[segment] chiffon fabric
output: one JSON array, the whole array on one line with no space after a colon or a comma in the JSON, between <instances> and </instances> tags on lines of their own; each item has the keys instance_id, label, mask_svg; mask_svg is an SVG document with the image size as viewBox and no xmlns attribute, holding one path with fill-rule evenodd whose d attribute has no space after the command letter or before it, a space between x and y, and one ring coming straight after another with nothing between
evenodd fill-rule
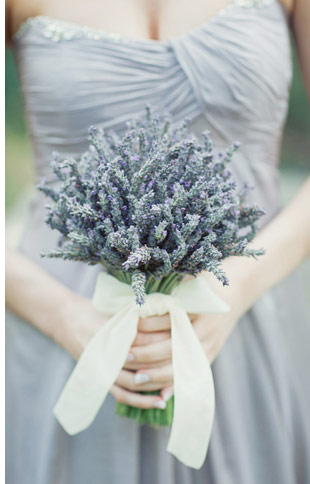
<instances>
[{"instance_id":1,"label":"chiffon fabric","mask_svg":"<svg viewBox=\"0 0 310 484\"><path fill-rule=\"evenodd\" d=\"M109 394L92 425L75 436L67 435L51 412L75 364L73 358L63 349L27 322L8 312L6 322L6 484L306 484L310 482L310 385L308 376L310 329L305 293L299 268L278 285L265 293L240 320L212 366L216 399L215 420L207 457L202 468L197 471L185 466L166 451L170 428L156 430L119 417L114 411L115 399ZM32 142L37 181L50 176L50 160L52 151L78 156L88 147L87 128L94 125L124 133L128 119L145 114L145 104L150 103L161 112L168 110L176 126L184 117L191 117L190 130L202 139L201 132L209 128L217 151L223 151L237 139L241 144L232 161L231 168L240 186L245 180L254 187L248 196L266 209L261 228L281 210L278 165L284 123L286 118L292 70L288 17L278 1L234 1L210 19L183 35L164 41L133 39L48 17L33 17L24 22L14 38L14 50L20 78L28 130ZM92 297L99 268L80 263L40 258L41 250L56 247L58 235L44 224L46 199L39 191L30 203L30 215L19 243L20 251L78 294Z\"/></svg>"}]
</instances>

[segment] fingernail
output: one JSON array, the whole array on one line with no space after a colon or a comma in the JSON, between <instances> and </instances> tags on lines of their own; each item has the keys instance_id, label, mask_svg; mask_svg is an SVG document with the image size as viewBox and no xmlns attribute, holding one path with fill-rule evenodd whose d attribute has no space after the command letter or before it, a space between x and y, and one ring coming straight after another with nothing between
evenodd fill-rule
<instances>
[{"instance_id":1,"label":"fingernail","mask_svg":"<svg viewBox=\"0 0 310 484\"><path fill-rule=\"evenodd\" d=\"M127 357L127 361L133 361L134 359L134 355L131 353L129 353Z\"/></svg>"},{"instance_id":2,"label":"fingernail","mask_svg":"<svg viewBox=\"0 0 310 484\"><path fill-rule=\"evenodd\" d=\"M140 373L136 373L134 377L135 383L138 384L146 382L150 380L150 376L148 374Z\"/></svg>"},{"instance_id":3,"label":"fingernail","mask_svg":"<svg viewBox=\"0 0 310 484\"><path fill-rule=\"evenodd\" d=\"M157 408L164 409L166 408L166 402L162 400L158 400L153 402L153 406Z\"/></svg>"},{"instance_id":4,"label":"fingernail","mask_svg":"<svg viewBox=\"0 0 310 484\"><path fill-rule=\"evenodd\" d=\"M168 391L165 393L164 392L163 399L167 402L173 395L173 391L170 390Z\"/></svg>"}]
</instances>

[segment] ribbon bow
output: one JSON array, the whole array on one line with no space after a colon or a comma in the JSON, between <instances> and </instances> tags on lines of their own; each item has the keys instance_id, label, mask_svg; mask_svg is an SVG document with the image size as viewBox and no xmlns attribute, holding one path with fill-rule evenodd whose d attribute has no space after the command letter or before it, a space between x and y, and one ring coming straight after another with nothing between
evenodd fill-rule
<instances>
[{"instance_id":1,"label":"ribbon bow","mask_svg":"<svg viewBox=\"0 0 310 484\"><path fill-rule=\"evenodd\" d=\"M170 295L158 293L146 294L144 305L138 306L131 286L120 281L106 272L100 272L98 276L93 299L94 306L100 310L113 315L91 339L82 353L53 410L54 414L67 433L73 435L85 429L93 422L111 387L117 378L126 360L128 353L137 333L139 318L170 313L172 348L172 359L174 378L174 416L167 451L171 453L187 466L199 469L205 460L213 423L215 401L213 379L210 365L192 325L187 313L221 313L229 311L229 306L212 291L206 279L202 275L189 279L175 287Z\"/></svg>"}]
</instances>

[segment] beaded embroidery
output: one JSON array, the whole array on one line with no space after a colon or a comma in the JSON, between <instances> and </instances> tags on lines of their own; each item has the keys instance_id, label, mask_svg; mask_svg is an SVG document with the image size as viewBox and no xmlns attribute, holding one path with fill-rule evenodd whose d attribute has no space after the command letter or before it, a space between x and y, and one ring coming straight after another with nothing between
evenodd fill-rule
<instances>
[{"instance_id":1,"label":"beaded embroidery","mask_svg":"<svg viewBox=\"0 0 310 484\"><path fill-rule=\"evenodd\" d=\"M226 6L219 10L218 14L223 14L225 13L232 8L238 6L236 7L247 8L262 8L274 3L275 0L235 0L233 1L228 3Z\"/></svg>"},{"instance_id":2,"label":"beaded embroidery","mask_svg":"<svg viewBox=\"0 0 310 484\"><path fill-rule=\"evenodd\" d=\"M86 38L94 40L100 40L104 39L119 43L140 42L164 44L169 41L152 39L136 39L125 36L125 35L81 25L47 16L39 16L31 17L24 21L21 25L13 37L17 41L29 27L33 27L42 32L45 37L50 39L55 42L63 40L70 40L76 38ZM206 23L219 15L224 14L234 7L251 8L261 8L273 3L278 0L233 0L212 16Z\"/></svg>"}]
</instances>

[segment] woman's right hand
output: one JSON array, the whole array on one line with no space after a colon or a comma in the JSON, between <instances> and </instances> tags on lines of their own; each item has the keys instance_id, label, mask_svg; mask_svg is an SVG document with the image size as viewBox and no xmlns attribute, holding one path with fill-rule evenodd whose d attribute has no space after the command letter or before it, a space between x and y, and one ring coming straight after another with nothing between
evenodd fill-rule
<instances>
[{"instance_id":1,"label":"woman's right hand","mask_svg":"<svg viewBox=\"0 0 310 484\"><path fill-rule=\"evenodd\" d=\"M7 307L25 321L32 325L64 349L77 361L93 336L112 316L104 313L94 307L91 300L78 295L51 275L41 267L17 250L6 247L6 290L5 294ZM155 402L164 401L159 397L144 396L132 391L132 382L127 379L118 386L116 382L109 391L117 400L137 407L152 408ZM134 377L135 372L130 372L130 377ZM122 370L119 377L123 376ZM102 371L107 371L103 367Z\"/></svg>"},{"instance_id":2,"label":"woman's right hand","mask_svg":"<svg viewBox=\"0 0 310 484\"><path fill-rule=\"evenodd\" d=\"M73 357L77 361L87 345L96 332L104 325L111 316L96 309L92 304L91 300L78 296L73 295L64 306L62 310L63 325L60 325L61 329L61 334L55 335L58 343L68 351ZM138 391L145 390L155 390L163 388L163 383L148 384L140 385L135 382L135 377L136 371L130 370L123 368L113 386L111 387L110 392L118 402L125 403L134 407L147 408L165 408L165 402L163 398L159 396L141 395ZM156 334L149 335L158 342L170 337L170 331L159 332L156 340ZM139 346L140 339L137 334L134 344ZM164 320L169 319L168 317L160 317ZM149 336L145 332L144 336ZM145 345L145 337L143 341Z\"/></svg>"}]
</instances>

